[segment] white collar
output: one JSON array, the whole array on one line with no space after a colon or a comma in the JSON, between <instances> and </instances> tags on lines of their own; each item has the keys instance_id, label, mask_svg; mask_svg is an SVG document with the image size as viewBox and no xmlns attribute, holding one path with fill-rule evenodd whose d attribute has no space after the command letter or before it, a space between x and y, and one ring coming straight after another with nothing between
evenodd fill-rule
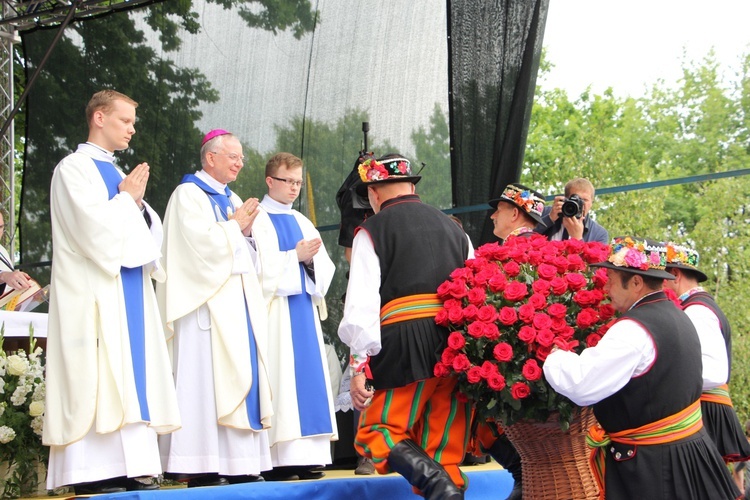
<instances>
[{"instance_id":1,"label":"white collar","mask_svg":"<svg viewBox=\"0 0 750 500\"><path fill-rule=\"evenodd\" d=\"M220 193L224 193L228 185L221 183L211 176L204 170L199 170L201 171L197 171L195 175L201 180Z\"/></svg>"},{"instance_id":2,"label":"white collar","mask_svg":"<svg viewBox=\"0 0 750 500\"><path fill-rule=\"evenodd\" d=\"M76 152L79 152L87 155L96 160L109 161L110 163L114 163L115 159L114 153L107 150L95 144L90 142L79 144Z\"/></svg>"},{"instance_id":3,"label":"white collar","mask_svg":"<svg viewBox=\"0 0 750 500\"><path fill-rule=\"evenodd\" d=\"M286 204L281 203L275 200L266 194L261 202L261 204L266 211L266 212L280 214L284 213L289 214L293 212L292 203Z\"/></svg>"}]
</instances>

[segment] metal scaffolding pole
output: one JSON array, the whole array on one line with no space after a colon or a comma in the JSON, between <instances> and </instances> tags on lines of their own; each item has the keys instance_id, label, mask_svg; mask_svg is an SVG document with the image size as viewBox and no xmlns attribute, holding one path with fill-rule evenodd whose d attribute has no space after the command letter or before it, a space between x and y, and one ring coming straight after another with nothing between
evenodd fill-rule
<instances>
[{"instance_id":1,"label":"metal scaffolding pole","mask_svg":"<svg viewBox=\"0 0 750 500\"><path fill-rule=\"evenodd\" d=\"M16 210L14 152L14 128L12 122L0 136L0 211L3 215L6 229L0 242L8 251L13 262L15 258L15 244ZM5 122L14 106L14 90L13 57L14 45L20 41L14 27L8 24L2 24L0 28L0 122ZM3 2L3 17L7 14L8 3Z\"/></svg>"}]
</instances>

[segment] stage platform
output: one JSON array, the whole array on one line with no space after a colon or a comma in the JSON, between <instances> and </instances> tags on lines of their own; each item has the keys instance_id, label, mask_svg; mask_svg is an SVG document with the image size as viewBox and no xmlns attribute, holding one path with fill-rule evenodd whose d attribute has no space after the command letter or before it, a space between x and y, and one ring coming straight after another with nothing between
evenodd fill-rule
<instances>
[{"instance_id":1,"label":"stage platform","mask_svg":"<svg viewBox=\"0 0 750 500\"><path fill-rule=\"evenodd\" d=\"M220 500L231 499L289 500L412 500L421 498L414 494L405 479L397 474L365 476L355 476L352 470L326 470L326 478L316 480L241 484L217 487L192 488L178 487L163 488L157 491L129 492L107 495L98 495L92 498L99 500ZM507 497L513 487L513 480L510 474L495 463L490 463L464 467L462 469L469 478L469 488L466 493L465 500L482 500L503 499ZM49 498L75 498L69 496Z\"/></svg>"}]
</instances>

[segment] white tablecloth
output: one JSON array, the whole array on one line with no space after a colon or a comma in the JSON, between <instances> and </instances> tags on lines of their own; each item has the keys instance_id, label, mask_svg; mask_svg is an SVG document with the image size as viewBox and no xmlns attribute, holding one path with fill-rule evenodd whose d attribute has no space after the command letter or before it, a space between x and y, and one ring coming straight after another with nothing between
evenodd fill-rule
<instances>
[{"instance_id":1,"label":"white tablecloth","mask_svg":"<svg viewBox=\"0 0 750 500\"><path fill-rule=\"evenodd\" d=\"M48 313L27 312L7 311L0 310L0 325L4 325L4 337L29 337L29 325L32 324L35 338L46 338L47 334Z\"/></svg>"}]
</instances>

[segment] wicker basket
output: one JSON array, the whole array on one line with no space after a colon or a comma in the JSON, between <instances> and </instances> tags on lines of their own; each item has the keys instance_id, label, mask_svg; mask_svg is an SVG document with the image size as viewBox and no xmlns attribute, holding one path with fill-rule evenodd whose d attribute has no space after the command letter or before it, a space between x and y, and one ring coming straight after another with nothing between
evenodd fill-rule
<instances>
[{"instance_id":1,"label":"wicker basket","mask_svg":"<svg viewBox=\"0 0 750 500\"><path fill-rule=\"evenodd\" d=\"M517 450L522 459L523 477L523 499L540 500L569 500L598 499L599 489L589 464L590 448L586 445L585 436L589 429L596 421L591 408L584 408L571 424L568 433L562 433L557 417L552 417L546 422L521 422L505 427L506 434Z\"/></svg>"}]
</instances>

